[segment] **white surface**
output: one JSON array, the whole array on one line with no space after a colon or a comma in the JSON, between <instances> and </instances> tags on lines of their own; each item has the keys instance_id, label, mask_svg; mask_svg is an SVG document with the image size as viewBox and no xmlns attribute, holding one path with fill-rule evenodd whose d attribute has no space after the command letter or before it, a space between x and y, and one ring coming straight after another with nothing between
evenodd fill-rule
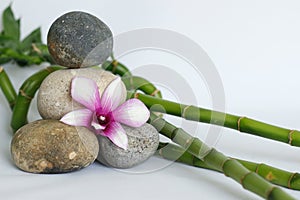
<instances>
[{"instance_id":1,"label":"white surface","mask_svg":"<svg viewBox=\"0 0 300 200\"><path fill-rule=\"evenodd\" d=\"M53 20L63 13L72 10L83 10L95 14L110 26L115 34L146 27L170 29L187 36L203 47L215 64L222 78L226 97L226 111L251 117L268 122L293 129L300 129L300 122L298 114L300 110L299 97L300 87L299 83L300 47L300 2L289 0L274 1L268 0L261 1L257 0L248 1L230 0L193 1L189 0L181 1L162 0L142 1L89 0L81 1L62 1L14 0L13 9L18 17L22 17L22 37L38 26L42 26L44 40L48 29ZM15 168L10 159L9 146L11 138L11 132L9 127L11 112L1 92L0 94L0 111L1 115L0 126L0 198L9 200L56 199L130 199L135 200L142 199L181 199L186 198L213 199L242 199L247 200L260 198L242 189L240 185L221 174L174 163L167 167L150 173L136 173L122 172L104 167L96 163L85 169L74 173L58 175L35 175L22 172ZM299 171L300 161L299 148L291 147L285 144L243 134L225 128L216 146L221 151L228 155L260 162L265 162L292 171ZM6 65L5 68L11 77L17 89L30 74L40 68L22 68ZM141 171L153 169L162 164L162 160L153 158L137 169ZM30 112L30 121L39 118L34 103ZM1 0L0 12L9 4L11 0ZM296 197L300 199L300 192L285 190ZM209 107L210 103L205 101L201 106ZM202 125L204 130L208 125Z\"/></svg>"}]
</instances>

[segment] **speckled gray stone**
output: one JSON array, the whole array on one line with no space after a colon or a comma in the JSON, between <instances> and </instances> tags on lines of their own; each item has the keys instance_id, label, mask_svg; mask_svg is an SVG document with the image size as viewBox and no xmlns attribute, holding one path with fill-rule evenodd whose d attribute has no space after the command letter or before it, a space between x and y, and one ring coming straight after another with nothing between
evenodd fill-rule
<instances>
[{"instance_id":1,"label":"speckled gray stone","mask_svg":"<svg viewBox=\"0 0 300 200\"><path fill-rule=\"evenodd\" d=\"M76 127L67 125L57 120L38 120L21 127L15 134L11 143L11 150L12 158L17 167L27 172L36 173L65 173L83 168L94 162L98 154L99 148L98 141L95 135L87 129L83 127Z\"/></svg>"},{"instance_id":2,"label":"speckled gray stone","mask_svg":"<svg viewBox=\"0 0 300 200\"><path fill-rule=\"evenodd\" d=\"M97 68L82 68L80 69L72 69L62 70L56 71L52 73L43 81L41 85L38 93L37 100L38 110L43 119L59 119L67 113L71 111L76 109L83 108L80 104L72 100L70 93L70 87L72 78L76 76L81 76L89 78L95 81L99 88L100 96L104 90L110 82L117 77L111 73L101 69ZM125 102L126 96L126 89L124 84L122 84L123 90L123 99Z\"/></svg>"},{"instance_id":3,"label":"speckled gray stone","mask_svg":"<svg viewBox=\"0 0 300 200\"><path fill-rule=\"evenodd\" d=\"M101 136L97 136L99 143L99 153L97 159L98 161L107 166L117 168L129 168L139 164L146 160L155 153L158 147L159 143L159 134L155 128L151 125L146 123L142 126L138 128L133 128L123 125L122 125L125 130L128 137L128 146L127 150L123 150L112 143L108 138Z\"/></svg>"},{"instance_id":4,"label":"speckled gray stone","mask_svg":"<svg viewBox=\"0 0 300 200\"><path fill-rule=\"evenodd\" d=\"M78 11L74 11L65 14L58 18L50 27L47 38L48 48L51 55L57 64L67 67L72 68L86 67L101 64L111 55L113 46L113 38L112 33L108 26L96 17L87 13Z\"/></svg>"}]
</instances>

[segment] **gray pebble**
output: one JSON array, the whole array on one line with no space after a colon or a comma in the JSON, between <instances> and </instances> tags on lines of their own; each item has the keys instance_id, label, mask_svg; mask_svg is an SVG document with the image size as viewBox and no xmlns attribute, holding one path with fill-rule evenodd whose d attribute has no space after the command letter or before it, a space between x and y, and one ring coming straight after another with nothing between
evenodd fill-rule
<instances>
[{"instance_id":1,"label":"gray pebble","mask_svg":"<svg viewBox=\"0 0 300 200\"><path fill-rule=\"evenodd\" d=\"M97 65L102 63L112 54L113 42L113 38L112 33L108 26L96 17L90 14L83 12L76 11L67 13L58 18L50 27L47 38L48 48L51 55L57 64L71 68L85 67Z\"/></svg>"},{"instance_id":2,"label":"gray pebble","mask_svg":"<svg viewBox=\"0 0 300 200\"><path fill-rule=\"evenodd\" d=\"M71 111L77 109L84 107L71 99L70 92L70 87L72 78L76 76L82 76L95 80L99 88L100 96L104 90L110 82L117 77L111 73L101 69L97 68L83 68L81 69L72 69L62 70L56 71L52 73L43 81L41 85L38 93L37 100L38 110L43 119L60 119L67 113ZM126 89L123 83L123 99L126 100Z\"/></svg>"},{"instance_id":3,"label":"gray pebble","mask_svg":"<svg viewBox=\"0 0 300 200\"><path fill-rule=\"evenodd\" d=\"M128 149L124 150L120 148L115 145L107 138L102 136L98 136L99 146L99 154L97 160L103 164L110 167L119 168L129 168L139 164L143 162L153 155L156 151L158 147L159 143L159 134L155 128L151 125L146 123L142 126L138 128L134 128L122 125L125 130L128 137Z\"/></svg>"},{"instance_id":4,"label":"gray pebble","mask_svg":"<svg viewBox=\"0 0 300 200\"><path fill-rule=\"evenodd\" d=\"M97 139L95 135L87 129L82 127L75 127L64 124L57 120L39 120L28 124L19 129L15 134L11 143L11 150L12 158L17 167L27 172L36 173L62 173L69 172L83 168L93 163L96 158L99 151L99 147Z\"/></svg>"}]
</instances>

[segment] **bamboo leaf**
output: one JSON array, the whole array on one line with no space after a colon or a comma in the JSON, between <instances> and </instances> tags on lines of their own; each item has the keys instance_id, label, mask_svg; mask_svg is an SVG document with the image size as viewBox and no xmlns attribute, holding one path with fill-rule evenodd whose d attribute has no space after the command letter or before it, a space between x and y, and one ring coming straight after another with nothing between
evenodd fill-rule
<instances>
[{"instance_id":1,"label":"bamboo leaf","mask_svg":"<svg viewBox=\"0 0 300 200\"><path fill-rule=\"evenodd\" d=\"M0 48L9 48L16 49L18 46L18 42L17 42L10 37L4 35L0 35Z\"/></svg>"},{"instance_id":2,"label":"bamboo leaf","mask_svg":"<svg viewBox=\"0 0 300 200\"><path fill-rule=\"evenodd\" d=\"M47 45L46 45L42 43L34 43L32 46L33 51L28 55L33 56L39 56L42 60L50 63L54 63L53 59L52 58L49 53Z\"/></svg>"},{"instance_id":3,"label":"bamboo leaf","mask_svg":"<svg viewBox=\"0 0 300 200\"><path fill-rule=\"evenodd\" d=\"M3 57L1 54L0 59L0 64L4 64L9 62L10 60L11 62L11 58L8 57L4 55Z\"/></svg>"},{"instance_id":4,"label":"bamboo leaf","mask_svg":"<svg viewBox=\"0 0 300 200\"><path fill-rule=\"evenodd\" d=\"M20 37L20 20L16 20L11 8L11 5L4 10L2 17L3 23L3 32L5 36L8 36L17 41L19 41Z\"/></svg>"},{"instance_id":5,"label":"bamboo leaf","mask_svg":"<svg viewBox=\"0 0 300 200\"><path fill-rule=\"evenodd\" d=\"M33 43L42 43L41 36L41 32L40 28L38 28L33 31L27 36L23 40L20 45L20 49L21 51L30 49Z\"/></svg>"},{"instance_id":6,"label":"bamboo leaf","mask_svg":"<svg viewBox=\"0 0 300 200\"><path fill-rule=\"evenodd\" d=\"M2 44L6 42L6 41L11 39L12 38L2 35L0 35L0 44Z\"/></svg>"}]
</instances>

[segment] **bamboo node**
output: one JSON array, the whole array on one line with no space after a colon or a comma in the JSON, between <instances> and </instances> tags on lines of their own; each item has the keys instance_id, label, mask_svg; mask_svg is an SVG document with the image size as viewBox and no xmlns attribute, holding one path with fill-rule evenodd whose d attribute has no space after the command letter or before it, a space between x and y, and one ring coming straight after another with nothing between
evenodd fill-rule
<instances>
[{"instance_id":1,"label":"bamboo node","mask_svg":"<svg viewBox=\"0 0 300 200\"><path fill-rule=\"evenodd\" d=\"M255 169L255 173L258 174L259 169L262 164L263 163L261 163L257 165Z\"/></svg>"},{"instance_id":2,"label":"bamboo node","mask_svg":"<svg viewBox=\"0 0 300 200\"><path fill-rule=\"evenodd\" d=\"M237 130L241 132L240 126L241 120L245 118L244 115L242 118L241 116L238 120L237 125L238 125Z\"/></svg>"},{"instance_id":3,"label":"bamboo node","mask_svg":"<svg viewBox=\"0 0 300 200\"><path fill-rule=\"evenodd\" d=\"M267 193L267 197L269 197L272 192L276 187L274 186L273 185L269 191L267 191L266 195Z\"/></svg>"},{"instance_id":4,"label":"bamboo node","mask_svg":"<svg viewBox=\"0 0 300 200\"><path fill-rule=\"evenodd\" d=\"M54 72L53 71L51 67L46 67L45 70L50 73Z\"/></svg>"},{"instance_id":5,"label":"bamboo node","mask_svg":"<svg viewBox=\"0 0 300 200\"><path fill-rule=\"evenodd\" d=\"M249 172L245 174L245 175L241 177L240 182L240 183L243 187L244 188L245 188L244 184L243 184L246 177L254 172L250 171Z\"/></svg>"},{"instance_id":6,"label":"bamboo node","mask_svg":"<svg viewBox=\"0 0 300 200\"><path fill-rule=\"evenodd\" d=\"M41 50L37 47L35 43L33 43L32 46L33 50L39 54L42 54Z\"/></svg>"},{"instance_id":7,"label":"bamboo node","mask_svg":"<svg viewBox=\"0 0 300 200\"><path fill-rule=\"evenodd\" d=\"M222 171L223 171L225 176L230 176L228 175L227 174L224 170L224 166L227 161L233 160L233 158L228 158L222 162L221 167Z\"/></svg>"},{"instance_id":8,"label":"bamboo node","mask_svg":"<svg viewBox=\"0 0 300 200\"><path fill-rule=\"evenodd\" d=\"M112 72L115 72L117 68L118 62L117 60L113 60L112 62L113 68L112 67Z\"/></svg>"},{"instance_id":9,"label":"bamboo node","mask_svg":"<svg viewBox=\"0 0 300 200\"><path fill-rule=\"evenodd\" d=\"M160 150L159 148L159 152L158 150L159 155L163 156L162 148Z\"/></svg>"},{"instance_id":10,"label":"bamboo node","mask_svg":"<svg viewBox=\"0 0 300 200\"><path fill-rule=\"evenodd\" d=\"M193 141L194 139L195 138L190 138L186 140L184 146L185 147L189 147Z\"/></svg>"},{"instance_id":11,"label":"bamboo node","mask_svg":"<svg viewBox=\"0 0 300 200\"><path fill-rule=\"evenodd\" d=\"M291 176L289 178L287 186L290 190L291 186L291 182L294 177L297 173L295 173L291 174Z\"/></svg>"},{"instance_id":12,"label":"bamboo node","mask_svg":"<svg viewBox=\"0 0 300 200\"><path fill-rule=\"evenodd\" d=\"M288 142L291 146L292 144L292 140L293 140L292 136L295 131L296 130L291 130L288 134L288 138L289 142Z\"/></svg>"},{"instance_id":13,"label":"bamboo node","mask_svg":"<svg viewBox=\"0 0 300 200\"><path fill-rule=\"evenodd\" d=\"M149 95L154 96L159 92L161 91L157 89L156 89Z\"/></svg>"},{"instance_id":14,"label":"bamboo node","mask_svg":"<svg viewBox=\"0 0 300 200\"><path fill-rule=\"evenodd\" d=\"M28 100L32 100L33 98L29 96L21 89L20 90L20 95L28 99Z\"/></svg>"},{"instance_id":15,"label":"bamboo node","mask_svg":"<svg viewBox=\"0 0 300 200\"><path fill-rule=\"evenodd\" d=\"M117 66L119 62L117 60L113 60L112 63L112 65L116 67Z\"/></svg>"},{"instance_id":16,"label":"bamboo node","mask_svg":"<svg viewBox=\"0 0 300 200\"><path fill-rule=\"evenodd\" d=\"M173 142L176 138L175 138L177 134L180 130L183 130L180 128L176 127L172 132L170 138ZM186 148L186 146L182 146L185 148ZM186 142L186 141L185 140L185 142Z\"/></svg>"},{"instance_id":17,"label":"bamboo node","mask_svg":"<svg viewBox=\"0 0 300 200\"><path fill-rule=\"evenodd\" d=\"M186 106L185 106L182 112L182 115L180 115L184 118L187 118L185 117L187 109L192 106L190 105Z\"/></svg>"},{"instance_id":18,"label":"bamboo node","mask_svg":"<svg viewBox=\"0 0 300 200\"><path fill-rule=\"evenodd\" d=\"M161 119L158 117L156 118L150 122L152 123L150 124L153 124L157 121Z\"/></svg>"},{"instance_id":19,"label":"bamboo node","mask_svg":"<svg viewBox=\"0 0 300 200\"><path fill-rule=\"evenodd\" d=\"M139 93L134 93L134 98L138 99L139 97Z\"/></svg>"}]
</instances>

